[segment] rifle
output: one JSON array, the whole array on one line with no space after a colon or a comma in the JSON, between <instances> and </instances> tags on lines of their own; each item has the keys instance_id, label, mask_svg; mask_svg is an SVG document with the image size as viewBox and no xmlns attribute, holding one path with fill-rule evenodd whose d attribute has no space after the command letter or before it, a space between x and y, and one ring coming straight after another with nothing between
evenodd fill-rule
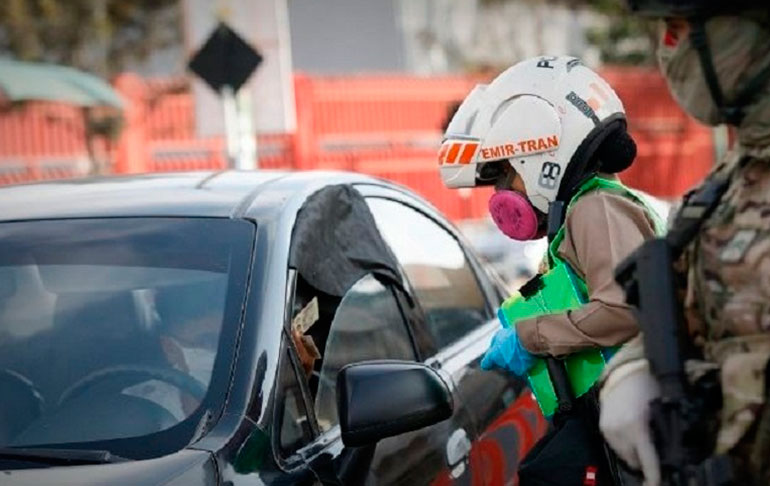
<instances>
[{"instance_id":1,"label":"rifle","mask_svg":"<svg viewBox=\"0 0 770 486\"><path fill-rule=\"evenodd\" d=\"M645 353L650 365L650 369L660 386L660 397L651 403L651 430L660 461L662 477L666 486L687 486L691 485L724 486L735 484L730 460L724 455L710 455L709 440L704 441L704 425L713 412L714 398L721 395L713 382L706 381L695 386L687 381L683 346L685 327L680 304L677 299L673 264L681 255L687 245L694 239L702 224L714 210L726 189L734 169L727 171L717 171L697 190L687 195L671 230L666 237L648 240L616 268L615 279L625 291L627 302L634 307L636 316L643 334Z\"/></svg>"}]
</instances>

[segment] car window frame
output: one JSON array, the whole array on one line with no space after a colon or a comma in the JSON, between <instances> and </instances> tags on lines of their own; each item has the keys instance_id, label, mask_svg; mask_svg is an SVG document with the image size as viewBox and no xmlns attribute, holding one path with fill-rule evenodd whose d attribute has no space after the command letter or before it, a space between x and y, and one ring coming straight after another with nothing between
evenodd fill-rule
<instances>
[{"instance_id":1,"label":"car window frame","mask_svg":"<svg viewBox=\"0 0 770 486\"><path fill-rule=\"evenodd\" d=\"M469 266L483 297L487 314L487 322L495 317L495 308L494 301L502 302L503 297L502 292L493 282L491 276L487 275L486 279L479 277L486 272L469 244L456 229L447 224L434 214L411 202L416 200L408 197L395 197L391 194L364 194L365 200L380 199L387 200L404 206L427 218L448 234L458 245ZM428 332L427 325L427 315L416 295L415 290L400 262L396 256L399 268L408 290L410 298L415 301L415 305L419 310L423 324ZM441 346L433 342L434 351L425 350L427 356L422 356L423 362L433 362L436 355L447 349L456 347L458 343L462 342L474 331L471 330L461 338ZM478 327L484 327L486 323L482 323ZM383 241L387 242L383 235Z\"/></svg>"},{"instance_id":2,"label":"car window frame","mask_svg":"<svg viewBox=\"0 0 770 486\"><path fill-rule=\"evenodd\" d=\"M412 354L412 361L418 362L421 358L412 328L408 319L408 315L405 311L403 305L403 300L398 296L404 292L400 287L400 283L393 280L374 273L368 273L355 282L357 283L369 276L378 281L391 295L395 304L397 307ZM311 397L311 405L313 409L313 418L316 428L320 431L320 435L324 436L329 432L339 429L339 421L327 430L323 431L318 423L315 409L316 405L315 401L318 397ZM393 356L384 358L368 358L373 360L392 359L403 360L403 358ZM335 313L335 320L337 316L338 307ZM316 393L320 392L320 386ZM335 324L333 319L331 325ZM346 364L355 363L351 362Z\"/></svg>"},{"instance_id":3,"label":"car window frame","mask_svg":"<svg viewBox=\"0 0 770 486\"><path fill-rule=\"evenodd\" d=\"M297 272L293 267L287 270L286 291L284 306L284 321L282 327L279 351L278 377L272 417L275 433L271 434L271 443L278 466L285 471L291 471L302 465L303 461L299 451L316 440L319 434L318 426L311 400L311 395L307 380L302 378L302 370L297 351L290 336L291 326L291 312L294 295L296 290ZM287 354L291 362L291 367L295 380L299 383L304 411L307 416L313 436L308 443L287 455L282 453L280 444L282 428L282 422L277 421L280 414L278 409L284 407L285 390L282 385L283 359Z\"/></svg>"},{"instance_id":4,"label":"car window frame","mask_svg":"<svg viewBox=\"0 0 770 486\"><path fill-rule=\"evenodd\" d=\"M356 188L361 192L366 199L386 199L406 206L431 220L452 236L458 243L466 258L470 263L488 306L494 315L496 306L491 303L497 300L506 298L505 289L501 282L497 282L485 269L481 259L472 246L457 228L436 209L407 192L400 191L396 188L371 184L356 184ZM478 275L486 275L487 279L480 279Z\"/></svg>"},{"instance_id":5,"label":"car window frame","mask_svg":"<svg viewBox=\"0 0 770 486\"><path fill-rule=\"evenodd\" d=\"M326 448L330 444L341 441L341 431L338 423L326 431L321 431L315 412L314 399L310 389L308 380L304 378L299 356L292 339L290 338L293 301L296 290L297 270L291 267L288 269L284 321L282 328L282 338L281 351L287 348L292 364L295 377L299 381L303 400L303 406L312 430L313 436L311 441L285 457L280 453L280 425L275 421L278 414L276 408L283 405L283 387L276 391L276 399L272 417L274 425L278 426L277 433L272 434L271 442L278 465L286 471L295 470L307 461L309 451ZM415 301L414 297L407 294L408 290L403 287L404 283L381 278L381 276L368 273L376 278L391 292L398 307L416 362L425 362L415 338L411 323L411 316L414 312L413 308L407 304Z\"/></svg>"},{"instance_id":6,"label":"car window frame","mask_svg":"<svg viewBox=\"0 0 770 486\"><path fill-rule=\"evenodd\" d=\"M308 398L310 394L306 379L302 379L302 369L289 336L284 329L281 334L280 355L277 369L279 374L278 378L272 416L273 428L275 432L271 434L271 442L274 457L279 468L285 472L292 472L305 466L305 459L300 451L316 442L319 435L319 431L312 404L308 403ZM293 374L293 379L299 384L301 401L299 405L304 412L310 428L311 436L308 441L296 449L287 454L282 450L281 443L282 423L282 413L285 413L286 387L283 386L283 372L289 372ZM288 367L284 367L286 358L290 362Z\"/></svg>"}]
</instances>

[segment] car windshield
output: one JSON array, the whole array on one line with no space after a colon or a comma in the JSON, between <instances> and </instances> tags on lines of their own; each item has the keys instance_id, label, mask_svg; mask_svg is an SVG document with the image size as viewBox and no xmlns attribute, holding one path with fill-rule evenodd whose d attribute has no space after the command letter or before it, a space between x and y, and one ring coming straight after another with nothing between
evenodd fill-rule
<instances>
[{"instance_id":1,"label":"car windshield","mask_svg":"<svg viewBox=\"0 0 770 486\"><path fill-rule=\"evenodd\" d=\"M243 300L255 225L241 220L197 218L117 218L3 223L0 230L0 447L52 446L107 449L131 457L130 440L153 435L153 443L168 448L184 446L217 405L217 387L228 379L211 379L220 371L227 375Z\"/></svg>"}]
</instances>

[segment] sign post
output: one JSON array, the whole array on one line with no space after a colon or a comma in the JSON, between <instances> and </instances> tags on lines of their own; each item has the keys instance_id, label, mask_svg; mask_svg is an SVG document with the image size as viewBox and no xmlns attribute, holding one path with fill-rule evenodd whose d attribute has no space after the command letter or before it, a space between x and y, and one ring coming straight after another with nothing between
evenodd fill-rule
<instances>
[{"instance_id":1,"label":"sign post","mask_svg":"<svg viewBox=\"0 0 770 486\"><path fill-rule=\"evenodd\" d=\"M244 155L240 148L240 131L238 125L239 123L237 101L232 86L226 85L221 88L220 93L223 108L225 129L225 143L227 159L231 167L240 168L244 161Z\"/></svg>"},{"instance_id":2,"label":"sign post","mask_svg":"<svg viewBox=\"0 0 770 486\"><path fill-rule=\"evenodd\" d=\"M239 169L253 169L257 167L256 144L256 134L251 123L249 110L239 110L238 91L261 63L263 59L259 52L247 43L224 22L220 22L198 52L193 55L188 64L189 69L205 81L221 98L224 115L227 158L230 166Z\"/></svg>"}]
</instances>

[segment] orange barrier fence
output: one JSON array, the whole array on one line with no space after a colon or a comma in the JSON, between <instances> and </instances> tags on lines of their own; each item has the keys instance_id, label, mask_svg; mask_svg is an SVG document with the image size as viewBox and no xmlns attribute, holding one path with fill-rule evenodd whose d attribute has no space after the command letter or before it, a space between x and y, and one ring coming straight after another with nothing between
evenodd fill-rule
<instances>
[{"instance_id":1,"label":"orange barrier fence","mask_svg":"<svg viewBox=\"0 0 770 486\"><path fill-rule=\"evenodd\" d=\"M84 140L83 119L78 109L57 103L36 103L23 106L10 106L0 114L0 182L5 184L56 178L72 177L87 170L89 157Z\"/></svg>"},{"instance_id":2,"label":"orange barrier fence","mask_svg":"<svg viewBox=\"0 0 770 486\"><path fill-rule=\"evenodd\" d=\"M423 195L454 220L485 216L489 189L450 191L441 184L436 165L436 151L450 106L461 100L478 80L468 77L357 76L335 77L315 77L299 74L294 76L297 123L296 133L260 135L258 139L259 165L263 168L296 169L341 169L361 172L396 181ZM114 147L102 145L102 153L110 157L106 173L128 173L226 168L223 137L200 138L195 135L193 101L186 79L145 80L129 73L115 78L114 85L126 101L122 134ZM621 176L628 184L662 197L676 197L700 179L713 163L712 133L687 117L671 99L658 73L636 69L607 69L602 72L623 99L640 153L637 162ZM53 103L33 103L0 111L0 184L84 175L89 169L89 154L86 147L82 117L77 109Z\"/></svg>"},{"instance_id":3,"label":"orange barrier fence","mask_svg":"<svg viewBox=\"0 0 770 486\"><path fill-rule=\"evenodd\" d=\"M615 89L624 104L631 132L637 144L638 153L636 162L620 175L623 181L632 186L660 197L671 198L679 196L703 178L714 164L714 143L712 130L700 124L685 114L671 97L663 79L656 71L615 68L603 70L601 74Z\"/></svg>"}]
</instances>

